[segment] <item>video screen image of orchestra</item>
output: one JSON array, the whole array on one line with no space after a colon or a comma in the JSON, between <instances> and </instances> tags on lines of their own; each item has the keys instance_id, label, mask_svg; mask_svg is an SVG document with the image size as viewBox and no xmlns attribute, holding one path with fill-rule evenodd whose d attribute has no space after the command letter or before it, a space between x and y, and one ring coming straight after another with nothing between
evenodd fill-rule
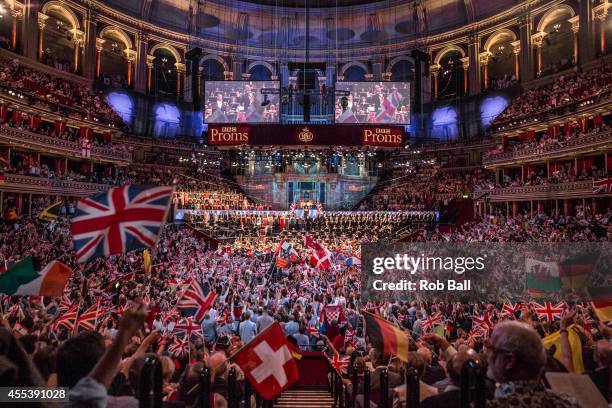
<instances>
[{"instance_id":1,"label":"video screen image of orchestra","mask_svg":"<svg viewBox=\"0 0 612 408\"><path fill-rule=\"evenodd\" d=\"M406 82L336 82L335 122L348 124L357 123L363 123L410 124L410 84ZM349 91L347 93L337 91Z\"/></svg>"}]
</instances>

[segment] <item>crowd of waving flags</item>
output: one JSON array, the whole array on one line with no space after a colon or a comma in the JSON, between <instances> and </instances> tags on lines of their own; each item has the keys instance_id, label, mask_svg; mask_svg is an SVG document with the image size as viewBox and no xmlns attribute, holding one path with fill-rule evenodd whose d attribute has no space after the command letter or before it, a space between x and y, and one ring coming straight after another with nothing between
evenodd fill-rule
<instances>
[{"instance_id":1,"label":"crowd of waving flags","mask_svg":"<svg viewBox=\"0 0 612 408\"><path fill-rule=\"evenodd\" d=\"M77 263L83 263L97 257L114 255L142 249L145 273L150 274L152 268L150 251L156 245L170 206L173 191L172 187L128 185L109 189L78 201L71 226ZM29 256L14 265L5 265L0 276L0 294L63 297L58 305L59 316L52 325L51 331L63 330L72 333L100 328L112 313L123 312L113 308L111 299L103 299L88 307L72 303L63 293L73 271L57 259L41 267ZM275 322L259 334L230 358L244 370L245 376L264 398L272 398L297 381L299 377L296 362L302 354L286 339L279 323ZM169 283L181 287L181 297L175 307L166 313L166 317L178 316L178 309L189 315L176 324L170 334L173 338L167 351L175 357L189 352L190 339L203 338L202 321L216 300L217 294L207 282L191 279ZM526 259L527 287L537 292L555 292L564 286L581 284L590 271L588 263L559 264ZM298 262L307 262L316 269L327 270L340 263L346 266L361 266L360 258L352 254L334 253L309 236L304 240L309 253L300 255L288 242L281 241L274 257L274 266L281 269ZM366 307L362 312L367 336L375 347L406 361L412 334L401 325L402 317L397 321L386 320ZM524 307L529 307L539 320L552 322L561 318L568 308L566 302L545 302L519 305L506 302L500 310L490 308L472 316L473 327L468 335L476 337L487 337L494 328L496 317L518 318ZM344 340L346 344L356 345L356 338L342 305L327 305L320 312L319 322L308 325L308 334L317 338L331 323L347 326ZM592 305L599 319L603 321L612 321L611 288L597 288ZM421 320L423 332L445 333L449 324L442 312L435 312ZM345 371L349 361L335 352L329 357L330 366L339 371ZM579 335L571 335L570 340L575 367L581 367L582 362L576 352L581 347ZM13 305L8 312L17 319L16 330L26 329L20 323L23 312L18 305ZM50 221L58 213L59 207L51 206L40 219ZM232 314L226 309L217 314L216 319L226 323L232 321ZM546 345L558 345L560 335L556 332L543 339Z\"/></svg>"}]
</instances>

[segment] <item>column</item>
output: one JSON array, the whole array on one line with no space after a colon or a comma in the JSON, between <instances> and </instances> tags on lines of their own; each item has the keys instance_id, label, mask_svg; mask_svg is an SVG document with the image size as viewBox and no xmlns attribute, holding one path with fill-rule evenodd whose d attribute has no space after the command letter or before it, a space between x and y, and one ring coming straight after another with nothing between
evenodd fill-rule
<instances>
[{"instance_id":1,"label":"column","mask_svg":"<svg viewBox=\"0 0 612 408\"><path fill-rule=\"evenodd\" d=\"M179 63L178 61L175 65L177 72L177 99L181 100L182 83L184 82L184 78L186 71L186 67L184 63Z\"/></svg>"},{"instance_id":2,"label":"column","mask_svg":"<svg viewBox=\"0 0 612 408\"><path fill-rule=\"evenodd\" d=\"M525 15L520 19L519 24L520 57L520 70L522 81L525 82L534 79L534 74L533 51L531 39L531 34L533 22L531 15Z\"/></svg>"},{"instance_id":3,"label":"column","mask_svg":"<svg viewBox=\"0 0 612 408\"><path fill-rule=\"evenodd\" d=\"M383 71L383 61L377 60L379 61L372 62L372 69L373 79L376 81L382 81L383 79L382 75Z\"/></svg>"},{"instance_id":4,"label":"column","mask_svg":"<svg viewBox=\"0 0 612 408\"><path fill-rule=\"evenodd\" d=\"M573 61L576 65L579 61L579 34L580 20L579 22L580 17L577 15L567 20L570 22L573 35Z\"/></svg>"},{"instance_id":5,"label":"column","mask_svg":"<svg viewBox=\"0 0 612 408\"><path fill-rule=\"evenodd\" d=\"M470 95L476 95L480 93L481 89L480 64L479 58L480 40L476 35L472 35L468 40L468 47L469 69L469 85Z\"/></svg>"},{"instance_id":6,"label":"column","mask_svg":"<svg viewBox=\"0 0 612 408\"><path fill-rule=\"evenodd\" d=\"M133 80L133 70L134 64L136 60L137 54L136 56L136 51L132 50L126 50L127 56L127 72L126 76L127 82L128 87L132 88Z\"/></svg>"},{"instance_id":7,"label":"column","mask_svg":"<svg viewBox=\"0 0 612 408\"><path fill-rule=\"evenodd\" d=\"M518 41L511 42L512 50L513 53L515 57L515 76L517 81L521 80L520 79L520 51L521 49L520 40L516 40Z\"/></svg>"},{"instance_id":8,"label":"column","mask_svg":"<svg viewBox=\"0 0 612 408\"><path fill-rule=\"evenodd\" d=\"M463 92L464 90L464 95L468 95L469 93L469 71L468 73L469 67L469 57L465 57L460 59L462 65L463 71L463 77L464 87Z\"/></svg>"},{"instance_id":9,"label":"column","mask_svg":"<svg viewBox=\"0 0 612 408\"><path fill-rule=\"evenodd\" d=\"M13 8L11 11L12 22L11 37L11 44L13 51L17 50L17 43L18 37L17 33L18 21L19 20L23 17L23 12L19 9Z\"/></svg>"},{"instance_id":10,"label":"column","mask_svg":"<svg viewBox=\"0 0 612 408\"><path fill-rule=\"evenodd\" d=\"M73 34L74 57L74 65L73 69L74 73L78 73L79 72L79 68L81 48L81 44L83 43L83 39L82 32L78 31L80 30L72 30Z\"/></svg>"},{"instance_id":11,"label":"column","mask_svg":"<svg viewBox=\"0 0 612 408\"><path fill-rule=\"evenodd\" d=\"M579 33L580 50L579 55L579 62L583 64L594 59L595 55L594 51L593 20L593 13L592 0L579 0L579 10L578 15L580 16Z\"/></svg>"},{"instance_id":12,"label":"column","mask_svg":"<svg viewBox=\"0 0 612 408\"><path fill-rule=\"evenodd\" d=\"M546 35L546 32L538 32L532 36L532 43L536 49L536 77L540 77L542 73L542 52L543 40Z\"/></svg>"},{"instance_id":13,"label":"column","mask_svg":"<svg viewBox=\"0 0 612 408\"><path fill-rule=\"evenodd\" d=\"M23 7L22 9L24 14L23 19L23 23L21 26L21 49L24 56L31 59L36 59L37 54L39 34L36 29L39 19L39 9L42 2L38 0L22 0Z\"/></svg>"},{"instance_id":14,"label":"column","mask_svg":"<svg viewBox=\"0 0 612 408\"><path fill-rule=\"evenodd\" d=\"M150 92L152 91L152 82L153 62L155 57L151 55L147 55L146 57L147 77L147 91Z\"/></svg>"},{"instance_id":15,"label":"column","mask_svg":"<svg viewBox=\"0 0 612 408\"><path fill-rule=\"evenodd\" d=\"M139 32L136 37L136 50L135 73L135 91L145 93L148 89L149 77L147 59L148 44L149 38L147 34L142 32Z\"/></svg>"},{"instance_id":16,"label":"column","mask_svg":"<svg viewBox=\"0 0 612 408\"><path fill-rule=\"evenodd\" d=\"M95 75L95 79L97 79L100 77L101 73L100 69L101 65L101 52L103 48L103 44L107 41L101 38L97 38L96 41L96 62Z\"/></svg>"},{"instance_id":17,"label":"column","mask_svg":"<svg viewBox=\"0 0 612 408\"><path fill-rule=\"evenodd\" d=\"M232 58L232 74L234 79L239 80L242 78L242 74L244 71L244 60L240 58L236 57Z\"/></svg>"},{"instance_id":18,"label":"column","mask_svg":"<svg viewBox=\"0 0 612 408\"><path fill-rule=\"evenodd\" d=\"M484 91L488 90L489 85L488 64L491 53L489 52L484 52L479 55L479 62L481 67L482 65L482 88Z\"/></svg>"},{"instance_id":19,"label":"column","mask_svg":"<svg viewBox=\"0 0 612 408\"><path fill-rule=\"evenodd\" d=\"M599 54L601 56L605 55L606 51L606 43L605 39L607 18L608 14L607 5L608 4L604 3L596 7L594 11L595 17L598 23L599 33L599 38L598 42Z\"/></svg>"},{"instance_id":20,"label":"column","mask_svg":"<svg viewBox=\"0 0 612 408\"><path fill-rule=\"evenodd\" d=\"M39 29L38 40L38 46L37 50L38 60L42 61L44 51L43 44L43 37L44 29L46 25L46 20L50 17L46 15L41 13L38 13L38 25Z\"/></svg>"},{"instance_id":21,"label":"column","mask_svg":"<svg viewBox=\"0 0 612 408\"><path fill-rule=\"evenodd\" d=\"M84 43L83 70L83 76L89 79L93 79L97 78L96 73L96 67L95 63L98 59L97 50L98 46L97 41L97 23L95 14L88 10L85 18L84 37L83 45Z\"/></svg>"},{"instance_id":22,"label":"column","mask_svg":"<svg viewBox=\"0 0 612 408\"><path fill-rule=\"evenodd\" d=\"M433 98L434 100L438 98L438 77L440 69L441 68L439 64L435 64L430 66L430 70L432 79L433 92L432 90Z\"/></svg>"}]
</instances>

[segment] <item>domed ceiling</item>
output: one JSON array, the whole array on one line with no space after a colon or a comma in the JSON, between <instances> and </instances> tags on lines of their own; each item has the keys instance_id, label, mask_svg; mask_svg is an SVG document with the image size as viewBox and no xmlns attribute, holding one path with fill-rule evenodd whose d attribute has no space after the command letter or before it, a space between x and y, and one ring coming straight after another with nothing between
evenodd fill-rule
<instances>
[{"instance_id":1,"label":"domed ceiling","mask_svg":"<svg viewBox=\"0 0 612 408\"><path fill-rule=\"evenodd\" d=\"M225 42L264 47L286 47L300 49L305 43L306 14L304 4L310 4L310 30L309 45L314 48L328 48L332 46L358 46L362 44L391 44L395 41L435 34L464 26L499 13L519 4L521 0L401 0L370 1L364 0L255 0L247 1L225 0L105 0L104 4L138 19L152 23L164 28Z\"/></svg>"}]
</instances>

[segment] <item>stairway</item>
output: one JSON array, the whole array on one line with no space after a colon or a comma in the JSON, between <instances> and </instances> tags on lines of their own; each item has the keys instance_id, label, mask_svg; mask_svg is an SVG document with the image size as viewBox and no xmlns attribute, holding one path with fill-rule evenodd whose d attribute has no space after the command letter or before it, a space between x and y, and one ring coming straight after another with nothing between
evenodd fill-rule
<instances>
[{"instance_id":1,"label":"stairway","mask_svg":"<svg viewBox=\"0 0 612 408\"><path fill-rule=\"evenodd\" d=\"M301 390L288 390L281 393L274 405L275 408L331 408L333 405L333 400L330 393L326 390Z\"/></svg>"}]
</instances>

